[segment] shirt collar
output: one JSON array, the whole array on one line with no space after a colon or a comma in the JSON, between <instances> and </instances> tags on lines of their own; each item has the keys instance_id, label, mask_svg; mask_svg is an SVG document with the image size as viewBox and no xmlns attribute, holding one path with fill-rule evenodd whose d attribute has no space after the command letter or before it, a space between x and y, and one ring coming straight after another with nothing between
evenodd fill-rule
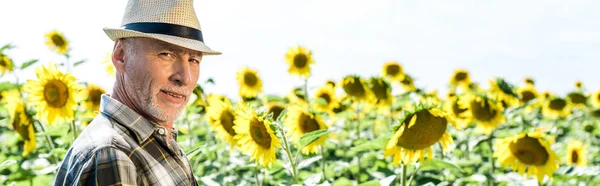
<instances>
[{"instance_id":1,"label":"shirt collar","mask_svg":"<svg viewBox=\"0 0 600 186\"><path fill-rule=\"evenodd\" d=\"M116 100L112 98L107 94L103 94L101 97L100 108L100 112L105 115L113 119L123 126L135 133L137 139L139 144L141 144L149 138L156 131L165 128L157 124L148 120L127 106ZM171 131L173 139L177 140L177 130L174 126Z\"/></svg>"}]
</instances>

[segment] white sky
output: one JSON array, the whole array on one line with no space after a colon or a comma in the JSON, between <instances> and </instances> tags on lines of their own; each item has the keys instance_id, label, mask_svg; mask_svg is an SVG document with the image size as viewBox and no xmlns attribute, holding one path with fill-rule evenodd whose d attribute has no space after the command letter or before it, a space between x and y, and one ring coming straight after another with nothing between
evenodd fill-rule
<instances>
[{"instance_id":1,"label":"white sky","mask_svg":"<svg viewBox=\"0 0 600 186\"><path fill-rule=\"evenodd\" d=\"M419 0L374 0L370 1L344 0L265 1L220 0L216 1L196 0L195 5L206 43L212 48L223 52L222 56L207 56L202 60L201 81L213 77L218 85L205 88L209 92L223 93L233 96L237 95L236 71L245 65L258 70L262 78L265 92L273 94L286 94L292 87L302 85L302 80L288 74L284 56L288 48L300 44L312 50L316 61L309 84L314 86L322 84L328 79L340 80L345 74L358 74L368 76L379 74L383 63L390 60L396 60L404 65L406 71L415 77L417 85L429 89L437 88L444 92L448 79L455 68L465 68L471 72L472 79L487 88L487 80L495 76L505 77L510 82L520 84L525 75L536 79L536 88L543 90L550 90L563 95L574 87L574 81L581 80L590 91L600 88L598 77L600 50L600 1L586 0L563 1L555 0L535 0L527 1L505 0L501 1L485 0ZM63 58L50 52L45 45L44 33L57 29L65 34L72 48L73 61L87 59L88 63L77 67L74 74L79 80L99 84L111 92L113 79L107 76L100 62L114 45L102 31L102 27L120 27L126 0L83 1L69 0L45 1L2 1L0 15L3 23L0 32L0 44L12 43L18 47L7 52L19 64L30 59L39 59L43 62L60 62ZM33 67L21 76L21 80L34 78ZM12 77L4 77L0 80L12 80Z\"/></svg>"}]
</instances>

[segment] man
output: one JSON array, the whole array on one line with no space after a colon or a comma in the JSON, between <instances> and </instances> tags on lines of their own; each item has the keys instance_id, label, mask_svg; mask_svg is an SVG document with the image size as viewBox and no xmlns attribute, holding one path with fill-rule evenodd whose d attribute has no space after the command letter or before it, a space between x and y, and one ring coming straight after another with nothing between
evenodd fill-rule
<instances>
[{"instance_id":1,"label":"man","mask_svg":"<svg viewBox=\"0 0 600 186\"><path fill-rule=\"evenodd\" d=\"M111 58L116 70L116 81L111 95L102 95L100 113L86 128L75 141L69 150L58 172L54 185L198 185L188 160L176 141L177 130L173 128L173 123L187 103L199 77L200 63L203 56L221 54L204 45L199 23L194 10L192 0L129 0L122 22L123 29L104 29L105 33L115 42Z\"/></svg>"}]
</instances>

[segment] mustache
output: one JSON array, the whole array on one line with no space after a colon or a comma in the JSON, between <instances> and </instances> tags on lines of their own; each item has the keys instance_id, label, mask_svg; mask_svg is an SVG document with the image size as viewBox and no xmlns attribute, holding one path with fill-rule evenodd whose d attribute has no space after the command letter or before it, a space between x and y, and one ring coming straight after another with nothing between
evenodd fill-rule
<instances>
[{"instance_id":1,"label":"mustache","mask_svg":"<svg viewBox=\"0 0 600 186\"><path fill-rule=\"evenodd\" d=\"M190 95L190 92L184 88L165 87L161 88L160 89L160 90L165 91L166 91L182 95L188 97L186 96Z\"/></svg>"}]
</instances>

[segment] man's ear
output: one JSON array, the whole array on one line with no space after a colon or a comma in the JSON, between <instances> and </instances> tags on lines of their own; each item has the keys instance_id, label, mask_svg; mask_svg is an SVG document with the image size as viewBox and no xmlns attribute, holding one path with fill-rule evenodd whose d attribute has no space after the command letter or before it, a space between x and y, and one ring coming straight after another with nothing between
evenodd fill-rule
<instances>
[{"instance_id":1,"label":"man's ear","mask_svg":"<svg viewBox=\"0 0 600 186\"><path fill-rule=\"evenodd\" d=\"M112 54L112 61L115 68L117 72L122 73L126 72L125 71L125 47L124 43L125 44L123 39L119 39L115 41L115 43Z\"/></svg>"}]
</instances>

